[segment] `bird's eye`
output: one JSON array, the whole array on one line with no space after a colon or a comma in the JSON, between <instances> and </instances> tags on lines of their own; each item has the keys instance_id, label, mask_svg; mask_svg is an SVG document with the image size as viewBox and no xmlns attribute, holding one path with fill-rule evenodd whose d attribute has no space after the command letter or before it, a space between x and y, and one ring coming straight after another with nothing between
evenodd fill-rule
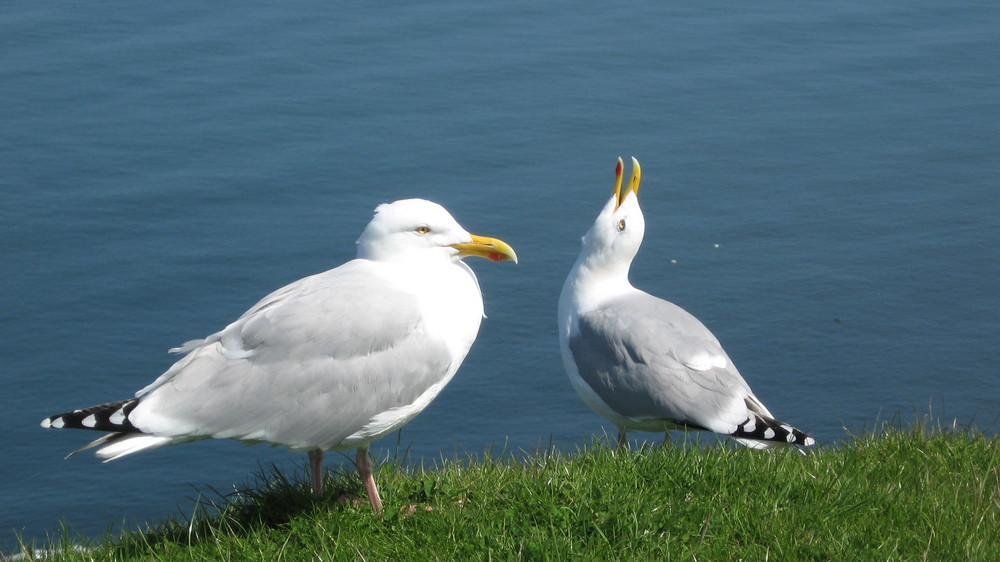
<instances>
[{"instance_id":1,"label":"bird's eye","mask_svg":"<svg viewBox=\"0 0 1000 562\"><path fill-rule=\"evenodd\" d=\"M428 234L431 230L428 226L424 225L423 225L416 228L415 232L421 235L424 235Z\"/></svg>"},{"instance_id":2,"label":"bird's eye","mask_svg":"<svg viewBox=\"0 0 1000 562\"><path fill-rule=\"evenodd\" d=\"M625 230L626 226L626 220L622 219L618 221L617 226L617 230L620 232Z\"/></svg>"}]
</instances>

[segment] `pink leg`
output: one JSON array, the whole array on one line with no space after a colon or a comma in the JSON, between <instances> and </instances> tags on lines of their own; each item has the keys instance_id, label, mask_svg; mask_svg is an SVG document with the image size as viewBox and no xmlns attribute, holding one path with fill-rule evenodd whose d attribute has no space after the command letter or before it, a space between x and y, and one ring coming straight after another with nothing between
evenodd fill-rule
<instances>
[{"instance_id":1,"label":"pink leg","mask_svg":"<svg viewBox=\"0 0 1000 562\"><path fill-rule=\"evenodd\" d=\"M629 449L629 444L627 438L627 431L623 428L619 428L619 433L617 442L616 451L620 449L624 446L625 451Z\"/></svg>"},{"instance_id":2,"label":"pink leg","mask_svg":"<svg viewBox=\"0 0 1000 562\"><path fill-rule=\"evenodd\" d=\"M322 471L322 467L324 456L324 451L320 449L313 450L309 450L308 454L312 476L312 486L314 495L318 497L322 495L323 476Z\"/></svg>"},{"instance_id":3,"label":"pink leg","mask_svg":"<svg viewBox=\"0 0 1000 562\"><path fill-rule=\"evenodd\" d=\"M359 474L365 486L372 508L377 512L382 512L383 506L377 489L372 470L372 465L367 446L358 449L357 452L356 462Z\"/></svg>"}]
</instances>

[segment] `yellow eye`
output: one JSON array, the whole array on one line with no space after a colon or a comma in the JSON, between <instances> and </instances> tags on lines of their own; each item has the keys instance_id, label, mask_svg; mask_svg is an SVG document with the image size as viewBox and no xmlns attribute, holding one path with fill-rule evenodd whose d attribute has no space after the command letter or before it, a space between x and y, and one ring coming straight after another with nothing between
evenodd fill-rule
<instances>
[{"instance_id":1,"label":"yellow eye","mask_svg":"<svg viewBox=\"0 0 1000 562\"><path fill-rule=\"evenodd\" d=\"M617 230L620 232L626 229L626 220L622 219L618 221L617 226Z\"/></svg>"},{"instance_id":2,"label":"yellow eye","mask_svg":"<svg viewBox=\"0 0 1000 562\"><path fill-rule=\"evenodd\" d=\"M420 235L424 235L428 234L431 230L428 226L424 225L418 227L415 231Z\"/></svg>"}]
</instances>

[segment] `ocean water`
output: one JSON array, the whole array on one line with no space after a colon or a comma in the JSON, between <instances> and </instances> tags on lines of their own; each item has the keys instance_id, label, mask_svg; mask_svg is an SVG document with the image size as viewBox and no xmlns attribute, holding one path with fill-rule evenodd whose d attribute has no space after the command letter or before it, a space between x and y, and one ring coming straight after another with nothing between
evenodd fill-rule
<instances>
[{"instance_id":1,"label":"ocean water","mask_svg":"<svg viewBox=\"0 0 1000 562\"><path fill-rule=\"evenodd\" d=\"M520 265L473 261L485 295L488 318L460 373L431 406L399 434L373 446L375 458L417 463L506 451L513 455L549 447L572 451L613 430L576 398L561 368L555 324L557 296L584 234L612 190L614 159L634 155L642 162L646 239L631 273L635 285L686 307L714 331L762 401L778 416L830 446L896 415L907 422L930 412L943 423L998 428L1000 381L995 365L1000 331L1000 6L986 2L761 2L750 5L639 3L619 7L600 3L442 0L410 5L341 6L328 2L82 6L14 2L0 19L0 400L5 419L0 468L0 552L59 531L61 523L86 536L190 513L199 492L231 490L269 462L304 474L305 457L279 448L203 441L102 464L88 454L62 459L94 436L37 427L48 414L128 397L169 367L168 347L215 332L272 289L353 258L355 241L377 203L416 196L441 202L472 232L500 237L517 248ZM331 454L326 466L350 468L349 459Z\"/></svg>"}]
</instances>

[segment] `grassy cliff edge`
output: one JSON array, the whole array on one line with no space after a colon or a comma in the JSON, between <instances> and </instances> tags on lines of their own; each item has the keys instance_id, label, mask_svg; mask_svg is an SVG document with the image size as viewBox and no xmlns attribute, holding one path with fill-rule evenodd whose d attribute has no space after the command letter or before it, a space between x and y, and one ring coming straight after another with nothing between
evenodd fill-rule
<instances>
[{"instance_id":1,"label":"grassy cliff edge","mask_svg":"<svg viewBox=\"0 0 1000 562\"><path fill-rule=\"evenodd\" d=\"M72 548L68 536L46 549L51 560L475 560L493 559L826 560L832 559L931 560L1000 560L1000 447L997 439L976 431L932 430L919 426L908 430L889 429L802 456L790 450L769 454L729 446L647 448L617 455L600 442L576 453L537 454L526 459L495 458L445 462L434 467L405 469L387 462L376 473L387 511L376 515L365 502L344 501L343 494L363 494L354 474L328 475L326 498L313 499L304 478L296 482L275 471L265 471L247 489L214 502L187 521L172 521L81 548ZM31 548L19 557L33 560Z\"/></svg>"}]
</instances>

